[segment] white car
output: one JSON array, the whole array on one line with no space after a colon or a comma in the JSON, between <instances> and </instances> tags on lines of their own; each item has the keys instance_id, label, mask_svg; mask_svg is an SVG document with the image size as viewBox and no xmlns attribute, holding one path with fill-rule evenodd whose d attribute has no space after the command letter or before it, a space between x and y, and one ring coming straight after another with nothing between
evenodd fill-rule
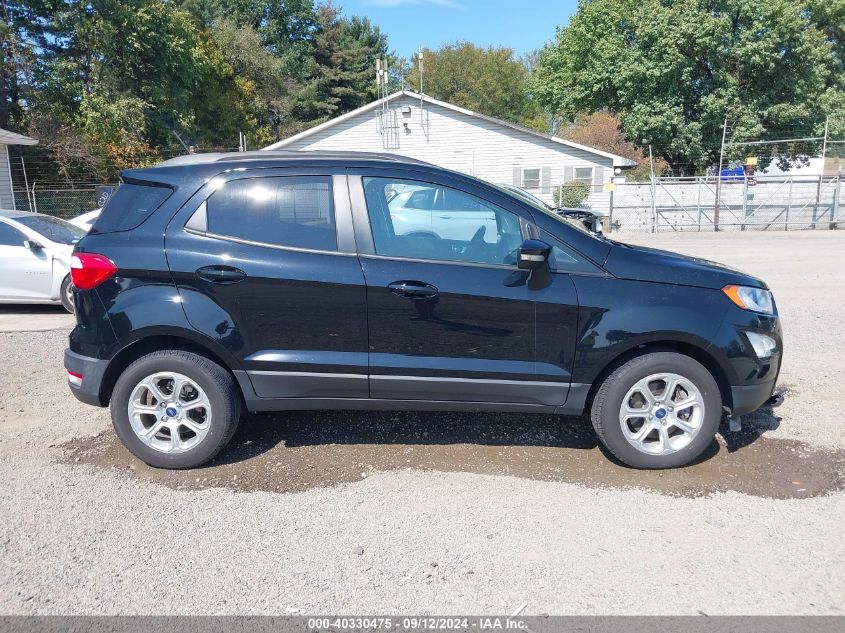
<instances>
[{"instance_id":1,"label":"white car","mask_svg":"<svg viewBox=\"0 0 845 633\"><path fill-rule=\"evenodd\" d=\"M26 212L0 211L0 303L61 304L68 312L73 312L73 296L70 275L71 256L75 244L85 235L86 231L64 220L52 216Z\"/></svg>"},{"instance_id":2,"label":"white car","mask_svg":"<svg viewBox=\"0 0 845 633\"><path fill-rule=\"evenodd\" d=\"M89 232L94 222L99 216L102 210L101 208L97 208L82 214L68 221L71 222L70 223L83 229L87 232Z\"/></svg>"},{"instance_id":3,"label":"white car","mask_svg":"<svg viewBox=\"0 0 845 633\"><path fill-rule=\"evenodd\" d=\"M491 244L497 243L497 226L495 212L478 201L455 190L436 187L415 187L397 193L387 202L395 235L426 236L449 240L469 241L475 238Z\"/></svg>"}]
</instances>

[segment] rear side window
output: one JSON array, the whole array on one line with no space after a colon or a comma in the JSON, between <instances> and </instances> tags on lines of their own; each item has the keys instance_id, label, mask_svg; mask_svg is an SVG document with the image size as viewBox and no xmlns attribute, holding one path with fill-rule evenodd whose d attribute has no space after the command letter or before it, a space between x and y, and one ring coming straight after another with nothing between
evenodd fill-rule
<instances>
[{"instance_id":1,"label":"rear side window","mask_svg":"<svg viewBox=\"0 0 845 633\"><path fill-rule=\"evenodd\" d=\"M329 177L262 177L233 180L226 183L207 199L207 232L217 235L277 246L333 251L337 250L337 240Z\"/></svg>"},{"instance_id":2,"label":"rear side window","mask_svg":"<svg viewBox=\"0 0 845 633\"><path fill-rule=\"evenodd\" d=\"M130 230L136 228L153 214L167 199L172 193L171 188L124 183L119 186L117 190L109 199L93 226L94 232L105 233Z\"/></svg>"}]
</instances>

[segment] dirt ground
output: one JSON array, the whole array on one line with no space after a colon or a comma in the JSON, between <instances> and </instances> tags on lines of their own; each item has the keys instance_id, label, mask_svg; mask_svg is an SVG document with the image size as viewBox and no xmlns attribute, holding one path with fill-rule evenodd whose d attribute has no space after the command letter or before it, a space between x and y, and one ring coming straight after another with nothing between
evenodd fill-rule
<instances>
[{"instance_id":1,"label":"dirt ground","mask_svg":"<svg viewBox=\"0 0 845 633\"><path fill-rule=\"evenodd\" d=\"M129 455L111 432L108 412L77 403L66 387L61 357L70 325L55 308L0 308L0 357L4 378L0 398L0 590L0 613L216 613L507 613L526 603L525 614L842 614L845 608L845 405L841 395L845 377L845 232L625 235L616 237L724 262L764 278L772 287L783 321L786 350L780 386L788 391L784 406L745 417L741 434L723 430L703 458L689 468L662 472L636 472L611 461L599 447L589 423L576 418L488 414L301 412L245 416L230 448L210 466L185 473L151 469Z\"/></svg>"}]
</instances>

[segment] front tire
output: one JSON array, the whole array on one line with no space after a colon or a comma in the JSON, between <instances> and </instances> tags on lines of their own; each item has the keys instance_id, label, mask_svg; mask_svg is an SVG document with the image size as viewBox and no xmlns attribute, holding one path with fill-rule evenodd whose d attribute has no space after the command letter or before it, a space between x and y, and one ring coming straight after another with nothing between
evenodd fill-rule
<instances>
[{"instance_id":1,"label":"front tire","mask_svg":"<svg viewBox=\"0 0 845 633\"><path fill-rule=\"evenodd\" d=\"M118 378L111 398L111 412L113 425L122 442L132 454L153 467L175 469L193 468L213 459L228 443L236 430L241 412L241 401L235 381L229 372L215 362L191 352L167 350L146 355L133 362Z\"/></svg>"},{"instance_id":2,"label":"front tire","mask_svg":"<svg viewBox=\"0 0 845 633\"><path fill-rule=\"evenodd\" d=\"M71 280L70 275L67 275L62 282L60 289L60 295L62 306L70 313L74 313L74 307L73 286Z\"/></svg>"},{"instance_id":3,"label":"front tire","mask_svg":"<svg viewBox=\"0 0 845 633\"><path fill-rule=\"evenodd\" d=\"M591 411L592 423L602 443L618 460L632 467L644 469L659 469L685 466L700 456L713 440L722 415L721 395L713 375L701 364L688 356L672 352L656 352L634 358L618 368L605 379L594 398Z\"/></svg>"}]
</instances>

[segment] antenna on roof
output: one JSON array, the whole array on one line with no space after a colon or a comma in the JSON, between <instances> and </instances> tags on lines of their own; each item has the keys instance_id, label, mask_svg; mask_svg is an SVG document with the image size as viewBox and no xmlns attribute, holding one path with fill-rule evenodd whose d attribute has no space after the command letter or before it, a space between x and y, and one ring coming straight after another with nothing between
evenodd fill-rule
<instances>
[{"instance_id":1,"label":"antenna on roof","mask_svg":"<svg viewBox=\"0 0 845 633\"><path fill-rule=\"evenodd\" d=\"M424 67L424 59L422 46L418 48L418 60L419 80L420 90L419 88L420 98L420 122L423 126L423 110L424 104L423 97L424 91L423 87Z\"/></svg>"},{"instance_id":2,"label":"antenna on roof","mask_svg":"<svg viewBox=\"0 0 845 633\"><path fill-rule=\"evenodd\" d=\"M420 89L419 90L421 97L424 92L423 87L423 77L424 73L423 62L424 60L422 47L419 47L418 52L418 63L419 77ZM422 98L421 103L422 105Z\"/></svg>"}]
</instances>

